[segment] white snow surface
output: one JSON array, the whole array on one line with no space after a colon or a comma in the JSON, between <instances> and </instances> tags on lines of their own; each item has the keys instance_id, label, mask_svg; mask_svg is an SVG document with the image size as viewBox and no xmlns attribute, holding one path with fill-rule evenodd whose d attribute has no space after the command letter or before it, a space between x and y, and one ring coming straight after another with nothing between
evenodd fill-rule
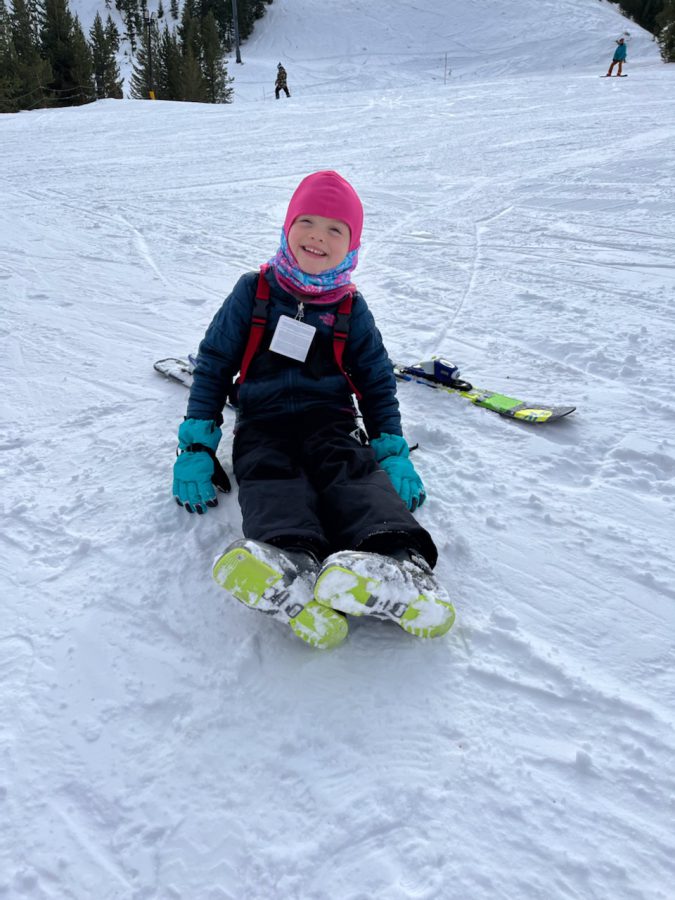
<instances>
[{"instance_id":1,"label":"white snow surface","mask_svg":"<svg viewBox=\"0 0 675 900\"><path fill-rule=\"evenodd\" d=\"M0 698L0 897L18 900L537 900L671 900L675 895L674 522L675 480L675 67L662 65L650 37L597 0L479 3L397 2L277 0L244 49L236 102L226 107L111 100L82 108L0 115L0 371L2 375ZM302 175L329 166L353 181L367 210L357 279L394 358L413 361L438 353L455 361L470 381L534 401L577 404L577 413L554 425L513 423L455 397L408 384L398 390L406 432L430 498L417 515L439 543L438 575L456 605L459 622L443 639L419 642L391 623L352 618L348 640L333 652L313 651L275 622L229 599L210 577L211 559L241 533L235 492L203 517L190 517L171 500L171 466L187 391L152 372L153 359L192 352L235 279L273 255L289 195ZM627 26L632 36L627 79L602 80L618 34ZM278 59L287 64L292 100L269 99ZM444 80L441 54L459 49L463 62ZM229 468L230 419L219 454Z\"/></svg>"}]
</instances>

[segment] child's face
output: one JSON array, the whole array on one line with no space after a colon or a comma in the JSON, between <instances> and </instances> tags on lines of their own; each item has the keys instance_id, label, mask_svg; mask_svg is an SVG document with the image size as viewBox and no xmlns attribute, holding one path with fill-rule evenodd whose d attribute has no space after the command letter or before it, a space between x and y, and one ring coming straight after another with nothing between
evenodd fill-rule
<instances>
[{"instance_id":1,"label":"child's face","mask_svg":"<svg viewBox=\"0 0 675 900\"><path fill-rule=\"evenodd\" d=\"M315 215L303 215L295 219L288 234L288 244L301 269L308 274L315 275L336 267L348 253L351 235L348 225L340 220Z\"/></svg>"}]
</instances>

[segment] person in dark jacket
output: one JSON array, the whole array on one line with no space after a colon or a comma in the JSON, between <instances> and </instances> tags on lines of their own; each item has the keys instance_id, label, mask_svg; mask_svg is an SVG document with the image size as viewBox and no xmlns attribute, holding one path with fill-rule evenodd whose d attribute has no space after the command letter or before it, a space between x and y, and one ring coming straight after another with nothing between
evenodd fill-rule
<instances>
[{"instance_id":1,"label":"person in dark jacket","mask_svg":"<svg viewBox=\"0 0 675 900\"><path fill-rule=\"evenodd\" d=\"M275 93L276 99L280 99L280 92L283 90L288 98L290 94L287 84L287 72L280 61L277 68L277 75L275 85Z\"/></svg>"},{"instance_id":2,"label":"person in dark jacket","mask_svg":"<svg viewBox=\"0 0 675 900\"><path fill-rule=\"evenodd\" d=\"M337 646L347 634L346 613L391 619L412 635L431 638L447 632L454 620L454 608L432 573L438 555L433 539L411 513L425 501L425 488L412 463L402 429L392 365L367 303L350 279L358 259L363 218L362 204L354 188L335 171L321 171L304 178L291 198L276 255L258 272L243 275L212 321L200 345L185 419L179 429L179 453L174 468L174 497L187 511L202 514L218 503L213 483L215 453L221 436L222 410L229 396L238 407L232 456L245 537L231 544L214 564L214 577L234 598L289 625L296 635L317 648ZM366 435L358 425L355 392Z\"/></svg>"},{"instance_id":3,"label":"person in dark jacket","mask_svg":"<svg viewBox=\"0 0 675 900\"><path fill-rule=\"evenodd\" d=\"M618 64L617 76L621 76L623 64L626 60L627 52L627 47L624 38L622 37L616 41L617 47L614 53L612 62L611 63L606 77L611 77L614 66Z\"/></svg>"}]
</instances>

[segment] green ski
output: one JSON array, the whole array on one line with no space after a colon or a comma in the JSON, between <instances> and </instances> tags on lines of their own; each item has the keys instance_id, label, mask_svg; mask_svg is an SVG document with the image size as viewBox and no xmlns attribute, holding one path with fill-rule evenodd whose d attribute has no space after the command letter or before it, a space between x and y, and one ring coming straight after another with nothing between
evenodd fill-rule
<instances>
[{"instance_id":1,"label":"green ski","mask_svg":"<svg viewBox=\"0 0 675 900\"><path fill-rule=\"evenodd\" d=\"M575 411L575 406L552 406L545 404L527 402L501 393L476 387L460 378L458 369L447 361L435 358L412 366L394 364L394 373L399 380L424 385L430 388L458 394L476 405L493 411L505 417L531 424L542 424L558 420Z\"/></svg>"}]
</instances>

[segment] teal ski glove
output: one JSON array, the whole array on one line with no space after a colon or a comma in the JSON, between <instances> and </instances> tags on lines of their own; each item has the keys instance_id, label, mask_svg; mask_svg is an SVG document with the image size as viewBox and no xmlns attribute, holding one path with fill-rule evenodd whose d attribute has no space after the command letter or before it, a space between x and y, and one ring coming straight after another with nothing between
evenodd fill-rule
<instances>
[{"instance_id":1,"label":"teal ski glove","mask_svg":"<svg viewBox=\"0 0 675 900\"><path fill-rule=\"evenodd\" d=\"M188 418L183 421L180 426L178 432L179 449L184 452L191 444L201 444L215 452L222 436L222 431L213 420L207 420Z\"/></svg>"},{"instance_id":2,"label":"teal ski glove","mask_svg":"<svg viewBox=\"0 0 675 900\"><path fill-rule=\"evenodd\" d=\"M185 508L188 513L195 512L200 515L206 512L208 507L218 506L215 484L225 491L230 491L230 483L215 455L216 450L222 434L221 430L213 420L186 419L179 428L178 437L178 456L174 465L173 491L176 502Z\"/></svg>"},{"instance_id":3,"label":"teal ski glove","mask_svg":"<svg viewBox=\"0 0 675 900\"><path fill-rule=\"evenodd\" d=\"M400 436L384 433L371 441L371 446L374 451L376 459L382 469L388 474L393 486L409 510L413 511L424 503L427 495L422 481L409 458L409 447L404 438Z\"/></svg>"}]
</instances>

